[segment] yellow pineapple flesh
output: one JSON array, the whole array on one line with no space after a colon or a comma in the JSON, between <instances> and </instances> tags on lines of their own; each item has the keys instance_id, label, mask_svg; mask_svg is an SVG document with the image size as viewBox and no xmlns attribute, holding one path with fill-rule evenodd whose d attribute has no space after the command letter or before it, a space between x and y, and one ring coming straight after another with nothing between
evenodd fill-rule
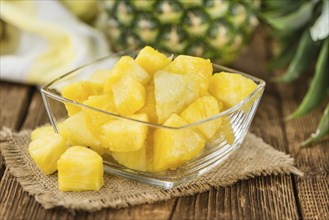
<instances>
[{"instance_id":1,"label":"yellow pineapple flesh","mask_svg":"<svg viewBox=\"0 0 329 220\"><path fill-rule=\"evenodd\" d=\"M112 157L120 164L131 169L142 171L148 171L152 170L153 164L152 165L153 159L152 157L153 153L153 133L154 129L149 128L148 136L143 147L136 151L126 152L111 152Z\"/></svg>"},{"instance_id":2,"label":"yellow pineapple flesh","mask_svg":"<svg viewBox=\"0 0 329 220\"><path fill-rule=\"evenodd\" d=\"M128 120L113 120L103 125L101 133L103 145L107 147L112 151L117 152L127 152L136 151L140 149L144 146L148 133L148 129L147 125L143 125L142 123ZM146 114L139 114L137 115L133 115L128 117L136 120L148 122L148 118Z\"/></svg>"},{"instance_id":3,"label":"yellow pineapple flesh","mask_svg":"<svg viewBox=\"0 0 329 220\"><path fill-rule=\"evenodd\" d=\"M116 108L121 115L130 115L134 113L143 107L145 103L145 99L146 95L145 87L139 82L127 74L123 76L120 80L115 83L112 88L113 93L114 101Z\"/></svg>"},{"instance_id":4,"label":"yellow pineapple flesh","mask_svg":"<svg viewBox=\"0 0 329 220\"><path fill-rule=\"evenodd\" d=\"M46 175L54 173L57 169L57 162L61 155L66 151L67 147L64 139L59 135L54 133L52 134L48 134L48 131L45 131L44 136L40 137L39 137L31 142L28 149L30 155L37 165Z\"/></svg>"},{"instance_id":5,"label":"yellow pineapple flesh","mask_svg":"<svg viewBox=\"0 0 329 220\"><path fill-rule=\"evenodd\" d=\"M231 145L233 144L235 140L235 136L233 131L232 126L230 122L230 117L228 116L224 116L222 117L221 118L221 122L220 126L217 131L214 135L209 141L209 143L217 143L219 138L223 137L227 143Z\"/></svg>"},{"instance_id":6,"label":"yellow pineapple flesh","mask_svg":"<svg viewBox=\"0 0 329 220\"><path fill-rule=\"evenodd\" d=\"M89 81L83 81L79 82L76 82L68 85L62 88L61 92L63 97L73 101L81 103L88 99L89 96L98 95L102 94L103 88L103 84L101 83ZM70 104L65 102L65 106L68 112L68 115L71 116L79 112L80 112L81 108L79 106Z\"/></svg>"},{"instance_id":7,"label":"yellow pineapple flesh","mask_svg":"<svg viewBox=\"0 0 329 220\"><path fill-rule=\"evenodd\" d=\"M165 71L159 71L154 75L155 91L156 111L158 118L158 122L161 124L169 118L171 114L175 113L179 114L184 109L191 103L198 98L199 94L198 86L194 80L188 75L176 74Z\"/></svg>"},{"instance_id":8,"label":"yellow pineapple flesh","mask_svg":"<svg viewBox=\"0 0 329 220\"><path fill-rule=\"evenodd\" d=\"M173 129L157 128L154 133L153 164L153 171L162 171L168 169L175 169L182 164L198 155L203 149L205 145L205 140L202 135L198 132L191 128ZM188 124L185 120L176 114L174 114L163 124L166 126L178 127L183 126Z\"/></svg>"},{"instance_id":9,"label":"yellow pineapple flesh","mask_svg":"<svg viewBox=\"0 0 329 220\"><path fill-rule=\"evenodd\" d=\"M136 60L136 64L137 63L151 75L153 75L156 71L161 70L165 67L171 62L171 58L168 57L164 54L152 48L153 47L146 46L141 50L135 60Z\"/></svg>"},{"instance_id":10,"label":"yellow pineapple flesh","mask_svg":"<svg viewBox=\"0 0 329 220\"><path fill-rule=\"evenodd\" d=\"M230 122L230 118L228 117L224 117L222 121L221 125L219 129L220 133L220 135L224 136L225 139L227 143L232 145L233 144L235 140L235 136L233 131L232 126Z\"/></svg>"},{"instance_id":11,"label":"yellow pineapple flesh","mask_svg":"<svg viewBox=\"0 0 329 220\"><path fill-rule=\"evenodd\" d=\"M98 70L90 77L88 81L90 81L98 83L104 84L110 74L110 70L104 69L100 69Z\"/></svg>"},{"instance_id":12,"label":"yellow pineapple flesh","mask_svg":"<svg viewBox=\"0 0 329 220\"><path fill-rule=\"evenodd\" d=\"M226 109L233 107L244 99L249 95L256 89L257 85L255 82L250 79L246 78L239 74L236 74L224 72L220 72L213 75L210 81L209 86L209 93L214 96L217 100L221 101Z\"/></svg>"},{"instance_id":13,"label":"yellow pineapple flesh","mask_svg":"<svg viewBox=\"0 0 329 220\"><path fill-rule=\"evenodd\" d=\"M153 123L157 123L158 122L158 118L156 113L155 104L155 103L154 85L155 84L150 85L147 85L146 88L146 94L145 103L143 107L135 113L137 114L141 113L145 113L148 115L149 121Z\"/></svg>"},{"instance_id":14,"label":"yellow pineapple flesh","mask_svg":"<svg viewBox=\"0 0 329 220\"><path fill-rule=\"evenodd\" d=\"M103 161L102 157L95 152L87 148L80 146L72 146L61 156L57 163L58 167L58 179L59 189L62 191L73 191L100 190L104 183L103 175L104 175L103 165Z\"/></svg>"},{"instance_id":15,"label":"yellow pineapple flesh","mask_svg":"<svg viewBox=\"0 0 329 220\"><path fill-rule=\"evenodd\" d=\"M210 96L203 96L195 101L184 110L180 115L181 117L187 121L187 122L192 123L207 119L218 114L221 110L223 106L224 105L219 106L218 102L214 97ZM208 122L204 122L201 124L196 126L196 127L203 135L206 140L210 139L217 131L221 123L221 118L217 118L219 119L214 119Z\"/></svg>"},{"instance_id":16,"label":"yellow pineapple flesh","mask_svg":"<svg viewBox=\"0 0 329 220\"><path fill-rule=\"evenodd\" d=\"M87 108L82 108L83 113L85 122L88 129L96 136L99 134L101 126L108 122L108 121L113 120L112 116L108 114L100 112L99 111ZM95 96L91 96L83 103L88 106L89 106L108 112L117 114L117 111L114 102L113 94L103 94L105 95Z\"/></svg>"},{"instance_id":17,"label":"yellow pineapple flesh","mask_svg":"<svg viewBox=\"0 0 329 220\"><path fill-rule=\"evenodd\" d=\"M83 112L80 112L68 118L64 121L63 122L59 132L68 142L71 146L76 145L80 145L85 147L89 147L101 155L104 154L105 150L106 149L101 146L101 143L99 139L89 130L84 120Z\"/></svg>"},{"instance_id":18,"label":"yellow pineapple flesh","mask_svg":"<svg viewBox=\"0 0 329 220\"><path fill-rule=\"evenodd\" d=\"M128 168L141 171L146 171L146 149L144 145L143 147L136 151L126 152L111 152L112 157L120 164L121 164Z\"/></svg>"},{"instance_id":19,"label":"yellow pineapple flesh","mask_svg":"<svg viewBox=\"0 0 329 220\"><path fill-rule=\"evenodd\" d=\"M112 93L112 86L118 81L125 75L128 75L144 85L146 85L150 79L151 78L149 74L140 66L138 65L134 59L128 56L123 56L115 65L111 71L105 83L104 88L104 92L107 93Z\"/></svg>"},{"instance_id":20,"label":"yellow pineapple flesh","mask_svg":"<svg viewBox=\"0 0 329 220\"><path fill-rule=\"evenodd\" d=\"M39 127L32 131L31 136L31 140L33 141L37 139L42 137L47 136L54 134L55 134L55 132L52 126L50 125L46 125Z\"/></svg>"},{"instance_id":21,"label":"yellow pineapple flesh","mask_svg":"<svg viewBox=\"0 0 329 220\"><path fill-rule=\"evenodd\" d=\"M199 87L200 96L206 95L208 88L209 81L212 75L213 71L212 63L209 59L205 59L197 57L190 56L184 55L178 55L164 70L175 73L188 75L189 76L194 80Z\"/></svg>"}]
</instances>

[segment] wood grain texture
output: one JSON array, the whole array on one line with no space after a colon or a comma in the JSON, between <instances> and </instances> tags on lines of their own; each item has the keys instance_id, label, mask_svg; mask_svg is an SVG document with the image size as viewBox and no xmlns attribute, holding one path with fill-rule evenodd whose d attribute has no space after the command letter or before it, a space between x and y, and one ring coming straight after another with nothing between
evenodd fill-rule
<instances>
[{"instance_id":1,"label":"wood grain texture","mask_svg":"<svg viewBox=\"0 0 329 220\"><path fill-rule=\"evenodd\" d=\"M1 108L0 121L0 127L6 126L13 129L18 130L25 116L27 108L28 108L30 99L30 94L33 89L32 87L16 84L0 81L0 104Z\"/></svg>"},{"instance_id":2,"label":"wood grain texture","mask_svg":"<svg viewBox=\"0 0 329 220\"><path fill-rule=\"evenodd\" d=\"M0 107L1 105L0 114L0 129L4 126L15 130L19 129L24 118L26 113L26 110L29 104L30 98L30 94L33 89L32 87L16 84L0 81ZM3 158L0 153L0 181L5 171L5 162Z\"/></svg>"},{"instance_id":3,"label":"wood grain texture","mask_svg":"<svg viewBox=\"0 0 329 220\"><path fill-rule=\"evenodd\" d=\"M50 123L49 120L46 110L43 103L41 95L39 91L35 91L32 96L32 97L29 108L27 114L27 116L24 121L21 129L33 129L46 123Z\"/></svg>"},{"instance_id":4,"label":"wood grain texture","mask_svg":"<svg viewBox=\"0 0 329 220\"><path fill-rule=\"evenodd\" d=\"M304 219L329 219L329 150L329 140L328 136L320 142L309 147L300 149L298 146L302 141L309 137L310 134L315 131L325 106L325 101L322 106L304 117L286 122L284 128L286 132L290 152L296 160L297 167L305 173L304 177L294 177L294 181L296 182L296 188L297 198L300 204L301 214ZM286 116L293 112L301 102L307 88L307 81L303 78L290 85L281 85L277 87L282 101L282 113Z\"/></svg>"}]
</instances>

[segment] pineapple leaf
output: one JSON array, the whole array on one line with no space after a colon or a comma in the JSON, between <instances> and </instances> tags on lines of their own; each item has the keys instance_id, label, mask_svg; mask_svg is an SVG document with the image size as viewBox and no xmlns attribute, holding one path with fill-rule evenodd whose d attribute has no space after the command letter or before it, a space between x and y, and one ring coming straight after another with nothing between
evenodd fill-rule
<instances>
[{"instance_id":1,"label":"pineapple leaf","mask_svg":"<svg viewBox=\"0 0 329 220\"><path fill-rule=\"evenodd\" d=\"M312 143L314 143L318 141L323 137L328 134L329 134L329 103L328 103L324 112L321 118L317 128L315 132L306 140L300 144L300 147L303 147Z\"/></svg>"},{"instance_id":2,"label":"pineapple leaf","mask_svg":"<svg viewBox=\"0 0 329 220\"><path fill-rule=\"evenodd\" d=\"M270 18L265 16L266 19L269 24L280 31L291 31L296 30L304 26L312 17L313 13L313 9L315 5L318 1L309 1L301 6L296 12L283 16L275 18Z\"/></svg>"},{"instance_id":3,"label":"pineapple leaf","mask_svg":"<svg viewBox=\"0 0 329 220\"><path fill-rule=\"evenodd\" d=\"M312 40L308 28L303 34L303 35L298 45L298 47L295 55L292 60L287 71L282 75L278 77L274 78L274 81L279 82L290 82L298 78L305 70L312 59L311 59L315 53L316 51L316 46Z\"/></svg>"},{"instance_id":4,"label":"pineapple leaf","mask_svg":"<svg viewBox=\"0 0 329 220\"><path fill-rule=\"evenodd\" d=\"M278 55L269 62L267 66L269 70L273 70L279 68L281 68L289 64L294 57L295 54L298 47L294 44L291 45L287 45L280 51L279 55Z\"/></svg>"},{"instance_id":5,"label":"pineapple leaf","mask_svg":"<svg viewBox=\"0 0 329 220\"><path fill-rule=\"evenodd\" d=\"M328 72L329 70L328 56L329 44L329 38L327 38L322 46L319 57L316 64L315 74L311 83L310 87L307 92L302 102L294 113L293 113L286 118L288 120L296 118L304 115L308 113L312 110L319 106L325 97L327 93L326 92L328 88L329 76Z\"/></svg>"},{"instance_id":6,"label":"pineapple leaf","mask_svg":"<svg viewBox=\"0 0 329 220\"><path fill-rule=\"evenodd\" d=\"M322 13L313 26L310 31L311 32L311 36L314 41L321 40L325 39L329 34L329 1L324 1L322 11Z\"/></svg>"},{"instance_id":7,"label":"pineapple leaf","mask_svg":"<svg viewBox=\"0 0 329 220\"><path fill-rule=\"evenodd\" d=\"M261 14L269 18L274 18L286 15L295 11L304 3L304 0L296 0L292 1L280 0L274 0L276 1L270 0L265 0L264 3L264 12Z\"/></svg>"}]
</instances>

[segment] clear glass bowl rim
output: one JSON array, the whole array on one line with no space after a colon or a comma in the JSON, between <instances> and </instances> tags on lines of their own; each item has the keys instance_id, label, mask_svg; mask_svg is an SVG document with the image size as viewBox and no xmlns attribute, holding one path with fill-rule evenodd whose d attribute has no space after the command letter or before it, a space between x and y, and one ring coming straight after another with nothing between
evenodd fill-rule
<instances>
[{"instance_id":1,"label":"clear glass bowl rim","mask_svg":"<svg viewBox=\"0 0 329 220\"><path fill-rule=\"evenodd\" d=\"M135 119L109 112L96 108L86 105L80 102L73 101L55 93L51 92L50 88L54 85L59 81L71 75L74 75L76 71L78 71L84 68L110 58L119 57L126 55L136 54L140 50L134 51L127 50L116 53L110 54L74 69L63 75L55 79L46 85L41 88L41 92L45 95L58 101L80 106L84 108L88 108L111 116L116 118L121 119L132 121L144 124L152 127L159 128L163 128L176 130L183 129L195 126L223 117L230 115L233 112L239 109L264 90L266 84L264 80L237 70L216 64L212 64L213 67L221 69L221 70L234 73L239 74L247 78L252 80L257 83L256 89L244 99L236 105L211 117L195 122L187 124L183 126L175 127L162 125Z\"/></svg>"}]
</instances>

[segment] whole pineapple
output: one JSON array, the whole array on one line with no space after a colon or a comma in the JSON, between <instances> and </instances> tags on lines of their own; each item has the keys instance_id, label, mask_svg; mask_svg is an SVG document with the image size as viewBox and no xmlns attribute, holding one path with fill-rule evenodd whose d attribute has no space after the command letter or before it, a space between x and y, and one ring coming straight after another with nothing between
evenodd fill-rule
<instances>
[{"instance_id":1,"label":"whole pineapple","mask_svg":"<svg viewBox=\"0 0 329 220\"><path fill-rule=\"evenodd\" d=\"M102 12L98 20L98 27L104 31L108 37L113 50L118 51L124 49L133 49L149 45L161 50L178 54L188 54L215 59L219 58L224 63L232 61L238 54L245 43L248 39L258 23L254 12L259 8L259 0L152 0L102 0L101 3Z\"/></svg>"}]
</instances>

